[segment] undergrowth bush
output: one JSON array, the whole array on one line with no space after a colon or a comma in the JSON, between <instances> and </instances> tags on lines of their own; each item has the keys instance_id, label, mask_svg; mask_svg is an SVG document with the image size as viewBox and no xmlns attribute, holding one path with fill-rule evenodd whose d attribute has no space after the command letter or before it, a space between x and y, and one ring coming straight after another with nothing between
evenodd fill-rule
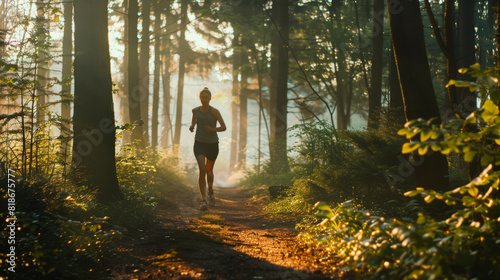
<instances>
[{"instance_id":1,"label":"undergrowth bush","mask_svg":"<svg viewBox=\"0 0 500 280\"><path fill-rule=\"evenodd\" d=\"M420 119L409 122L397 133L414 140L402 146L403 153L418 152L421 156L431 151L446 154L454 153L462 155L465 162L470 162L477 158L485 168L481 174L470 182L447 192L437 192L431 189L426 190L421 188L404 193L408 197L422 196L425 202L430 203L434 210L440 209L440 215L420 213L402 218L385 218L379 213L371 212L349 202L343 203L333 209L324 203L317 203L315 209L321 222L313 225L302 225L303 233L300 238L305 242L323 245L336 255L343 266L342 270L359 272L362 278L383 279L500 279L500 172L498 168L500 161L500 110L493 100L487 99L481 108L464 119L455 119L437 126L430 121ZM497 102L500 101L500 94L497 87L481 87L488 83L454 82L454 84L481 90L482 97L490 97ZM476 65L472 70L474 76L488 81L489 74L481 72ZM465 128L471 125L479 126L477 131ZM413 211L420 209L417 204Z\"/></svg>"},{"instance_id":2,"label":"undergrowth bush","mask_svg":"<svg viewBox=\"0 0 500 280\"><path fill-rule=\"evenodd\" d=\"M117 172L125 200L109 204L97 203L88 187L76 187L72 184L53 180L42 180L40 176L37 182L16 178L16 214L18 219L16 234L16 279L76 279L105 278L108 261L113 258L117 240L127 231L146 228L154 222L154 210L159 201L185 187L182 175L175 169L167 164L168 158L161 158L154 152L138 152L132 149L117 159ZM1 269L6 276L8 265L5 261L9 252L7 242L2 242L0 246ZM0 205L7 205L8 194L4 186L8 186L6 177L1 183L0 196ZM0 212L0 222L3 230L6 230L6 212ZM9 232L3 231L1 235L7 236Z\"/></svg>"}]
</instances>

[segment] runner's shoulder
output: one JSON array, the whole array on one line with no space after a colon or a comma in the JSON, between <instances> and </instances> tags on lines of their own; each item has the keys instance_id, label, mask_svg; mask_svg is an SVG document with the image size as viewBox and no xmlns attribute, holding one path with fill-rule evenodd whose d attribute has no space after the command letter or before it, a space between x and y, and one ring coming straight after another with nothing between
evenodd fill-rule
<instances>
[{"instance_id":1,"label":"runner's shoulder","mask_svg":"<svg viewBox=\"0 0 500 280\"><path fill-rule=\"evenodd\" d=\"M219 110L214 107L211 107L212 111L212 113L217 114L221 113L219 111Z\"/></svg>"}]
</instances>

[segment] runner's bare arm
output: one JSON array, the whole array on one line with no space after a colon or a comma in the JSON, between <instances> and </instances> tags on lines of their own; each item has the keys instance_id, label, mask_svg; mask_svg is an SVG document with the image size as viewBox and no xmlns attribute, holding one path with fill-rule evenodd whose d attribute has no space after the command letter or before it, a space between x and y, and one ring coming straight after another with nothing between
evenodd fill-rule
<instances>
[{"instance_id":1,"label":"runner's bare arm","mask_svg":"<svg viewBox=\"0 0 500 280\"><path fill-rule=\"evenodd\" d=\"M226 126L224 121L220 113L220 111L214 108L213 108L212 112L215 117L220 124L220 126L219 127L215 127L205 126L205 129L210 132L222 132L226 130Z\"/></svg>"},{"instance_id":2,"label":"runner's bare arm","mask_svg":"<svg viewBox=\"0 0 500 280\"><path fill-rule=\"evenodd\" d=\"M196 109L198 108L194 108L192 111L193 115L192 116L191 127L190 125L189 129L192 133L194 130L194 128L196 124L196 117L195 119Z\"/></svg>"}]
</instances>

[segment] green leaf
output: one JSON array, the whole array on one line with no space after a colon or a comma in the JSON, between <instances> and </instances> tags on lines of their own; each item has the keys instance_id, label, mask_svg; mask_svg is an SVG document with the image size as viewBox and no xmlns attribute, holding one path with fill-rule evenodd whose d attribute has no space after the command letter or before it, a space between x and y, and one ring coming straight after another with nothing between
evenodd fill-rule
<instances>
[{"instance_id":1,"label":"green leaf","mask_svg":"<svg viewBox=\"0 0 500 280\"><path fill-rule=\"evenodd\" d=\"M464 196L462 199L463 205L467 207L473 206L475 203L475 199L473 197L469 196Z\"/></svg>"},{"instance_id":2,"label":"green leaf","mask_svg":"<svg viewBox=\"0 0 500 280\"><path fill-rule=\"evenodd\" d=\"M322 202L318 202L314 205L314 209L321 210L327 210L331 211L331 209L326 203Z\"/></svg>"},{"instance_id":3,"label":"green leaf","mask_svg":"<svg viewBox=\"0 0 500 280\"><path fill-rule=\"evenodd\" d=\"M477 187L470 187L468 190L469 195L473 196L471 197L476 197L478 195L478 191L479 192Z\"/></svg>"},{"instance_id":4,"label":"green leaf","mask_svg":"<svg viewBox=\"0 0 500 280\"><path fill-rule=\"evenodd\" d=\"M431 137L433 130L429 129L424 129L421 133L420 135L421 141L422 142L426 141L427 140Z\"/></svg>"},{"instance_id":5,"label":"green leaf","mask_svg":"<svg viewBox=\"0 0 500 280\"><path fill-rule=\"evenodd\" d=\"M493 101L488 99L489 100L486 100L482 108L483 108L483 110L480 114L480 115L484 120L486 122L492 122L497 117L499 113L499 109L498 108Z\"/></svg>"},{"instance_id":6,"label":"green leaf","mask_svg":"<svg viewBox=\"0 0 500 280\"><path fill-rule=\"evenodd\" d=\"M418 150L419 155L423 155L427 154L427 153L429 146L430 145L424 145L426 146L421 146Z\"/></svg>"},{"instance_id":7,"label":"green leaf","mask_svg":"<svg viewBox=\"0 0 500 280\"><path fill-rule=\"evenodd\" d=\"M418 142L410 142L408 143L404 143L402 147L402 153L405 154L410 153L419 148L420 147L420 143Z\"/></svg>"},{"instance_id":8,"label":"green leaf","mask_svg":"<svg viewBox=\"0 0 500 280\"><path fill-rule=\"evenodd\" d=\"M472 161L477 153L477 151L472 151L474 150L467 152L464 154L464 161L467 162L472 162Z\"/></svg>"},{"instance_id":9,"label":"green leaf","mask_svg":"<svg viewBox=\"0 0 500 280\"><path fill-rule=\"evenodd\" d=\"M410 130L406 128L404 128L400 129L397 133L398 135L403 136L407 135Z\"/></svg>"}]
</instances>

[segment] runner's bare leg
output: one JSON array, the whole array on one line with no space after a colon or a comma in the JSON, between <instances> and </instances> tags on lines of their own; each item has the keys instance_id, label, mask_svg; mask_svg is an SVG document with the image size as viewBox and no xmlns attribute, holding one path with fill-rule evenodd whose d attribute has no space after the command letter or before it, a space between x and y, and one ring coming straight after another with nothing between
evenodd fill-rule
<instances>
[{"instance_id":1,"label":"runner's bare leg","mask_svg":"<svg viewBox=\"0 0 500 280\"><path fill-rule=\"evenodd\" d=\"M213 169L215 162L207 159L206 164L207 181L208 185L208 193L213 193L213 188L214 176Z\"/></svg>"},{"instance_id":2,"label":"runner's bare leg","mask_svg":"<svg viewBox=\"0 0 500 280\"><path fill-rule=\"evenodd\" d=\"M203 155L198 155L196 158L198 163L199 171L199 178L198 182L200 193L202 200L206 200L206 194L205 196L206 190L206 181L205 179L206 173L205 156Z\"/></svg>"}]
</instances>

